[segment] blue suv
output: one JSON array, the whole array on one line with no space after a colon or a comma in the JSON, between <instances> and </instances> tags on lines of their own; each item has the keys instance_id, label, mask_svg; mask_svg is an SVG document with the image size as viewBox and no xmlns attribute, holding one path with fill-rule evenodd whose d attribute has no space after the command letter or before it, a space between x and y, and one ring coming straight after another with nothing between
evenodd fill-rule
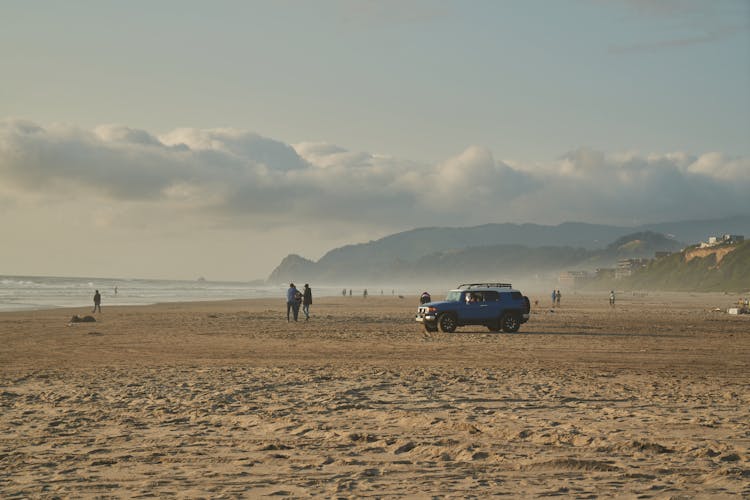
<instances>
[{"instance_id":1,"label":"blue suv","mask_svg":"<svg viewBox=\"0 0 750 500\"><path fill-rule=\"evenodd\" d=\"M510 333L519 331L520 325L528 321L530 310L530 300L508 283L469 283L460 285L457 289L451 290L444 301L434 301L419 305L415 320L423 325L426 332L439 331L452 334L458 326L473 325L482 325L494 332L504 331Z\"/></svg>"}]
</instances>

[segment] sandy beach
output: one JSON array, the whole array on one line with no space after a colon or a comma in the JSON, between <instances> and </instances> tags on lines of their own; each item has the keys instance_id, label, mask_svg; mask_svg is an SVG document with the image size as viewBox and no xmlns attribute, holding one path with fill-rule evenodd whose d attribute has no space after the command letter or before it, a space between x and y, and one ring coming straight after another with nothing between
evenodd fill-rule
<instances>
[{"instance_id":1,"label":"sandy beach","mask_svg":"<svg viewBox=\"0 0 750 500\"><path fill-rule=\"evenodd\" d=\"M270 496L345 498L533 496L663 498L750 497L750 316L731 316L713 309L733 306L735 296L690 294L620 295L616 309L609 308L606 296L567 294L554 312L542 294L529 322L516 334L495 334L478 327L463 327L453 334L425 334L413 320L417 297L316 297L310 322L286 323L284 299L108 307L106 301L96 323L67 323L73 314L90 314L89 308L0 313L0 498L128 497L228 498Z\"/></svg>"}]
</instances>

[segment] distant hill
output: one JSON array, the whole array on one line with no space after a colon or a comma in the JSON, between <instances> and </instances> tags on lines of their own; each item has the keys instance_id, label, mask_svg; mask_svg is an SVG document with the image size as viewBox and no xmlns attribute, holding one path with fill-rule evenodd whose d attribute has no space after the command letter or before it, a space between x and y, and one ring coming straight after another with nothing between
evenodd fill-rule
<instances>
[{"instance_id":1,"label":"distant hill","mask_svg":"<svg viewBox=\"0 0 750 500\"><path fill-rule=\"evenodd\" d=\"M707 239L708 235L735 234L750 235L750 215L724 219L674 222L633 227L610 226L570 222L554 226L530 224L490 224L466 228L421 228L395 234L367 243L348 245L331 250L316 262L297 255L289 255L273 270L268 279L269 284L299 281L333 284L360 283L378 284L485 279L490 275L495 279L549 279L561 270L593 270L600 267L613 267L619 258L652 258L657 251L678 251L690 243Z\"/></svg>"},{"instance_id":2,"label":"distant hill","mask_svg":"<svg viewBox=\"0 0 750 500\"><path fill-rule=\"evenodd\" d=\"M745 292L750 291L750 240L738 245L723 245L702 249L695 246L690 247L679 253L656 260L630 277L614 283L619 289L636 290L706 291Z\"/></svg>"},{"instance_id":3,"label":"distant hill","mask_svg":"<svg viewBox=\"0 0 750 500\"><path fill-rule=\"evenodd\" d=\"M530 278L547 279L562 270L592 270L598 267L613 267L618 258L653 257L656 251L678 251L686 245L680 241L694 242L715 235L727 233L750 235L750 217L735 217L727 219L641 226L634 233L633 228L575 223L565 223L554 227L531 224L492 224L466 228L422 228L395 234L368 243L349 245L331 250L316 262L294 255L287 256L267 279L271 283L282 283L292 280L334 284L355 282L377 284L484 279L489 275L506 279ZM702 236L694 239L682 239L677 236L698 233ZM656 232L645 227L659 227L668 234Z\"/></svg>"},{"instance_id":4,"label":"distant hill","mask_svg":"<svg viewBox=\"0 0 750 500\"><path fill-rule=\"evenodd\" d=\"M656 251L666 251L675 252L681 250L685 245L662 234L649 231L645 231L627 235L619 238L609 245L606 248L602 254L613 259L625 258L648 257L652 257Z\"/></svg>"},{"instance_id":5,"label":"distant hill","mask_svg":"<svg viewBox=\"0 0 750 500\"><path fill-rule=\"evenodd\" d=\"M296 254L291 254L284 258L277 268L276 267L267 280L270 283L276 283L287 282L295 280L306 280L311 281L313 277L317 278L319 274L316 269L317 264Z\"/></svg>"},{"instance_id":6,"label":"distant hill","mask_svg":"<svg viewBox=\"0 0 750 500\"><path fill-rule=\"evenodd\" d=\"M491 224L462 228L431 227L421 228L394 234L366 243L348 245L331 250L318 261L320 268L356 272L363 266L376 266L387 265L395 261L414 261L430 254L451 250L500 245L520 245L528 247L572 247L593 250L602 248L618 238L635 233L660 233L675 241L694 242L705 240L708 236L728 233L750 235L750 216L738 216L720 219L653 224L630 227L568 222L553 226L533 224Z\"/></svg>"}]
</instances>

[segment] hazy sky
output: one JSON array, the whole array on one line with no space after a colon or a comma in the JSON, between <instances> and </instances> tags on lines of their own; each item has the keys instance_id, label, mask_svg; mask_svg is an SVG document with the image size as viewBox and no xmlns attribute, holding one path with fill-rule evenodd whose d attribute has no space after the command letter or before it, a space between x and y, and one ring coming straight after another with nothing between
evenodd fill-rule
<instances>
[{"instance_id":1,"label":"hazy sky","mask_svg":"<svg viewBox=\"0 0 750 500\"><path fill-rule=\"evenodd\" d=\"M4 1L0 5L0 274L238 279L264 278L290 252L315 260L334 246L366 241L416 227L440 225L465 226L494 222L531 222L554 224L570 220L623 225L749 213L750 198L750 0L396 1L120 1Z\"/></svg>"}]
</instances>

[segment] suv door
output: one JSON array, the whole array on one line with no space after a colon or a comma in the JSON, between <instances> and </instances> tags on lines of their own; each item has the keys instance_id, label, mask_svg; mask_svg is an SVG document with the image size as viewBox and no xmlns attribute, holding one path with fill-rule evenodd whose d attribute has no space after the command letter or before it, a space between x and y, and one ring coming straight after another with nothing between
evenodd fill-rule
<instances>
[{"instance_id":1,"label":"suv door","mask_svg":"<svg viewBox=\"0 0 750 500\"><path fill-rule=\"evenodd\" d=\"M479 320L487 321L496 320L498 317L498 313L501 307L500 300L500 293L491 290L482 292L484 301L481 304Z\"/></svg>"},{"instance_id":2,"label":"suv door","mask_svg":"<svg viewBox=\"0 0 750 500\"><path fill-rule=\"evenodd\" d=\"M463 304L461 308L460 316L462 321L468 323L480 323L491 319L495 316L497 293L488 291L476 291L474 292L466 292L464 296ZM468 301L467 298L475 297L476 301ZM489 297L490 301L487 300Z\"/></svg>"}]
</instances>

